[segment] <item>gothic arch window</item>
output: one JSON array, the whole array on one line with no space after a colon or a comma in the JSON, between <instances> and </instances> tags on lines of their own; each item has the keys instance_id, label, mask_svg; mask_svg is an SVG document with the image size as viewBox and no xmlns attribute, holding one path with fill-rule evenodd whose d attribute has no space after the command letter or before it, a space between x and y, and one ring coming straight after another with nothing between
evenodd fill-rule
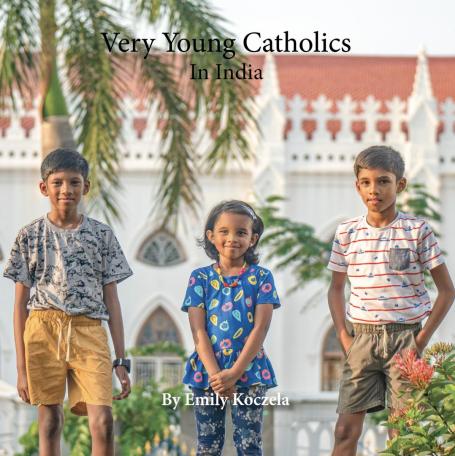
<instances>
[{"instance_id":1,"label":"gothic arch window","mask_svg":"<svg viewBox=\"0 0 455 456\"><path fill-rule=\"evenodd\" d=\"M322 383L321 387L322 391L333 391L338 390L339 383L341 376L344 359L344 354L336 335L335 327L333 325L327 332L324 338L322 352Z\"/></svg>"},{"instance_id":2,"label":"gothic arch window","mask_svg":"<svg viewBox=\"0 0 455 456\"><path fill-rule=\"evenodd\" d=\"M160 267L171 266L176 265L185 261L185 256L182 247L176 238L171 234L165 230L160 230L147 237L140 247L138 253L138 259L147 264Z\"/></svg>"},{"instance_id":3,"label":"gothic arch window","mask_svg":"<svg viewBox=\"0 0 455 456\"><path fill-rule=\"evenodd\" d=\"M173 353L167 353L157 352L150 356L133 356L133 382L139 384L143 384L151 379L165 387L175 386L181 383L181 379L183 375L183 361L181 357ZM143 325L140 331L135 345L138 347L165 342L169 342L183 346L181 334L172 318L162 306L155 309Z\"/></svg>"},{"instance_id":4,"label":"gothic arch window","mask_svg":"<svg viewBox=\"0 0 455 456\"><path fill-rule=\"evenodd\" d=\"M166 310L160 306L156 309L155 309L147 320L143 325L138 336L136 345L141 346L163 342L171 342L182 345L182 339L179 331L173 320Z\"/></svg>"}]
</instances>

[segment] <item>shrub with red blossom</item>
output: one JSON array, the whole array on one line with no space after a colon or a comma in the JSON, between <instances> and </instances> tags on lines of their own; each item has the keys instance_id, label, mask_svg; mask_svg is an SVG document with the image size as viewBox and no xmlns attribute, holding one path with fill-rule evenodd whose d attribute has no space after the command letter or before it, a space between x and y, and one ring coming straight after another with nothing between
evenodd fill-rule
<instances>
[{"instance_id":1,"label":"shrub with red blossom","mask_svg":"<svg viewBox=\"0 0 455 456\"><path fill-rule=\"evenodd\" d=\"M380 454L386 456L455 456L455 345L445 343L437 343L426 350L424 358L419 358L414 350L405 350L395 356L395 361L403 377L409 382L410 396L406 406L402 409L394 411L389 417L387 424L389 428L398 431L398 435L388 442L388 448Z\"/></svg>"},{"instance_id":2,"label":"shrub with red blossom","mask_svg":"<svg viewBox=\"0 0 455 456\"><path fill-rule=\"evenodd\" d=\"M415 350L407 349L395 355L394 359L403 377L414 387L419 390L423 390L428 386L435 371L434 367L425 360L418 357Z\"/></svg>"}]
</instances>

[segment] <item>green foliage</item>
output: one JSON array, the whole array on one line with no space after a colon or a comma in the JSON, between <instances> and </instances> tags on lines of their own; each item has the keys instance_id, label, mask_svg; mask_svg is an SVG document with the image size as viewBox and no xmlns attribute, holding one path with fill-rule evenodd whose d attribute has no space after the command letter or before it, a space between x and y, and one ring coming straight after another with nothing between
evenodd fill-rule
<instances>
[{"instance_id":1,"label":"green foliage","mask_svg":"<svg viewBox=\"0 0 455 456\"><path fill-rule=\"evenodd\" d=\"M23 451L20 453L16 453L15 456L38 456L39 450L39 444L38 435L39 437L38 422L36 421L32 422L27 432L19 438L19 443L23 446Z\"/></svg>"},{"instance_id":2,"label":"green foliage","mask_svg":"<svg viewBox=\"0 0 455 456\"><path fill-rule=\"evenodd\" d=\"M148 356L168 354L174 354L180 357L184 360L186 360L186 353L184 349L180 345L173 342L165 341L133 348L127 351L131 356Z\"/></svg>"},{"instance_id":3,"label":"green foliage","mask_svg":"<svg viewBox=\"0 0 455 456\"><path fill-rule=\"evenodd\" d=\"M119 429L118 442L120 446L122 455L130 455L133 448L144 447L147 441L152 441L154 436L158 434L162 436L169 425L178 422L178 415L179 411L162 405L162 393L167 392L176 397L184 394L182 385L172 388L161 390L156 383L152 382L144 385L134 385L128 399L113 402L113 416ZM70 456L91 456L91 439L87 417L82 417L72 414L67 406L64 407L65 419L63 435L71 450ZM38 425L35 421L30 427L27 433L20 438L20 442L24 447L24 452L15 456L33 456L38 455Z\"/></svg>"},{"instance_id":4,"label":"green foliage","mask_svg":"<svg viewBox=\"0 0 455 456\"><path fill-rule=\"evenodd\" d=\"M10 102L16 108L16 100L14 94L14 89L18 90L22 98L28 97L33 93L29 82L35 78L38 70L34 53L37 48L37 24L38 10L36 0L1 0L0 6L0 110L4 109Z\"/></svg>"},{"instance_id":5,"label":"green foliage","mask_svg":"<svg viewBox=\"0 0 455 456\"><path fill-rule=\"evenodd\" d=\"M55 61L52 68L51 80L49 89L45 99L43 110L43 117L45 118L49 116L68 116L68 111L67 107L60 81L58 76L57 69Z\"/></svg>"},{"instance_id":6,"label":"green foliage","mask_svg":"<svg viewBox=\"0 0 455 456\"><path fill-rule=\"evenodd\" d=\"M455 454L455 352L453 344L436 343L425 352L425 360L434 367L435 372L425 388L413 389L412 396L406 408L398 412L389 418L387 426L398 431L399 435L390 441L387 449L380 454L390 456L411 456L422 455L447 456Z\"/></svg>"},{"instance_id":7,"label":"green foliage","mask_svg":"<svg viewBox=\"0 0 455 456\"><path fill-rule=\"evenodd\" d=\"M63 432L64 440L68 443L70 450L70 456L91 456L91 439L88 422L88 418L85 416L79 416L72 414L68 406L66 404L64 408L65 422Z\"/></svg>"},{"instance_id":8,"label":"green foliage","mask_svg":"<svg viewBox=\"0 0 455 456\"><path fill-rule=\"evenodd\" d=\"M222 52L191 52L174 55L152 51L145 60L143 51L133 57L115 51L107 52L102 32L119 32L118 41L123 38L133 39L135 34L121 25L121 17L134 10L138 17L156 26L166 23L168 32L180 34L179 38L218 39L222 42L232 34L225 29L223 20L206 0L131 0L125 4L131 11L122 11L122 2L107 2L103 0L88 0L74 1L2 0L0 7L0 108L13 98L13 88L17 87L23 99L36 88L36 81L47 82L50 65L60 64L57 70L66 72L76 139L81 151L89 162L91 170L90 207L102 213L107 220L121 218L116 195L120 189L119 170L121 151L121 122L125 109L122 100L134 88L138 97L150 108L156 103L162 140L160 154L163 165L155 210L161 225L176 228L178 215L183 207L197 213L200 190L197 177L204 171L222 168L228 161L251 158L252 154L247 137L256 124L252 110L253 100L253 86L249 80L227 80L214 78L217 64L234 71L242 67L244 60L235 46L236 58L225 59ZM46 101L44 113L64 113L65 101L56 78L52 77L49 84L40 84L41 99ZM203 120L205 133L213 140L209 148L196 150L194 136L196 124ZM190 79L190 63L209 71L209 80ZM65 57L63 64L56 60L57 47ZM36 54L40 54L41 73L37 67Z\"/></svg>"},{"instance_id":9,"label":"green foliage","mask_svg":"<svg viewBox=\"0 0 455 456\"><path fill-rule=\"evenodd\" d=\"M268 258L278 259L277 268L284 268L289 267L298 281L289 291L294 291L311 280L319 278L324 275L331 248L331 242L323 242L315 236L313 228L306 224L294 221L278 215L279 210L275 205L284 199L276 195L267 198L265 204L258 208L258 212L263 220L266 228L265 233L260 243L268 247Z\"/></svg>"},{"instance_id":10,"label":"green foliage","mask_svg":"<svg viewBox=\"0 0 455 456\"><path fill-rule=\"evenodd\" d=\"M139 447L144 448L145 443L152 440L154 435L158 434L162 435L165 428L178 421L178 411L162 405L162 392L154 382L142 386L133 386L128 400L116 401L113 409L114 417L119 426L120 431L119 433L118 442L122 450L121 454L130 454L131 449ZM183 396L183 385L164 390L164 392L168 392L173 396Z\"/></svg>"},{"instance_id":11,"label":"green foliage","mask_svg":"<svg viewBox=\"0 0 455 456\"><path fill-rule=\"evenodd\" d=\"M429 193L426 189L425 185L420 183L410 183L401 195L397 204L397 209L408 213L418 217L421 217L430 223L433 222L441 222L442 218L435 208L439 203L439 199ZM439 236L437 232L434 233Z\"/></svg>"}]
</instances>

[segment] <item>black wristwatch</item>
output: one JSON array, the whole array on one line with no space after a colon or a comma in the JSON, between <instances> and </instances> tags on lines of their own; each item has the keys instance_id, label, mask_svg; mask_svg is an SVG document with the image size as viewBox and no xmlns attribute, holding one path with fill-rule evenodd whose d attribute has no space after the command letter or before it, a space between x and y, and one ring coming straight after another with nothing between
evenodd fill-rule
<instances>
[{"instance_id":1,"label":"black wristwatch","mask_svg":"<svg viewBox=\"0 0 455 456\"><path fill-rule=\"evenodd\" d=\"M126 358L118 358L113 361L113 368L116 368L117 366L121 366L125 367L129 375L131 368L131 360Z\"/></svg>"}]
</instances>

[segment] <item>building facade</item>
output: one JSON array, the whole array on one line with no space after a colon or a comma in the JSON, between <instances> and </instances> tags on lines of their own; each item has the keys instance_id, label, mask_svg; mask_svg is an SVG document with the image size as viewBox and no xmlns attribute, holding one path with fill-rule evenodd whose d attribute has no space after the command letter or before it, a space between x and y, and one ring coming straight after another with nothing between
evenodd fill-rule
<instances>
[{"instance_id":1,"label":"building facade","mask_svg":"<svg viewBox=\"0 0 455 456\"><path fill-rule=\"evenodd\" d=\"M398 149L405 157L408 180L424 183L429 192L439 198L443 220L438 228L449 269L455 273L455 240L449 235L455 228L455 101L455 57L428 57L422 52L416 57L295 56L251 57L252 66L262 66L264 78L257 87L256 108L261 134L251 138L255 158L251 162L229 166L224 174L214 173L201 176L202 207L200 220L186 218L175 234L157 229L160 221L149 217L160 175L160 134L156 127L159 115L155 109L146 112L135 98L126 98L127 116L123 121L124 144L121 161L121 182L123 189L119 197L123 223L113 227L136 275L118 286L123 310L127 348L165 340L182 344L189 353L194 348L186 314L179 310L191 270L209 262L195 241L203 231L203 220L212 206L221 200L235 198L253 201L255 196L284 195L280 210L286 217L313 225L319 238L330 241L339 222L365 211L355 192L352 165L355 154L372 144L384 143ZM342 355L336 342L326 298L327 282L315 281L294 293L286 293L294 284L285 272L265 264L273 270L283 306L275 312L265 348L273 363L279 385L276 391L289 396L292 406L273 409L275 454L329 455L335 411L337 377ZM48 211L48 202L39 193L40 135L35 99L34 106L21 107L16 114L0 113L0 267L4 267L12 243L19 228ZM0 279L2 310L0 317L0 379L12 385L16 383L12 319L14 286L6 279ZM175 379L180 375L179 366L172 357L136 360L136 378L151 376ZM373 454L384 441L384 431L373 428L366 430L362 443L363 454ZM455 342L455 317L452 311L434 339Z\"/></svg>"}]
</instances>

